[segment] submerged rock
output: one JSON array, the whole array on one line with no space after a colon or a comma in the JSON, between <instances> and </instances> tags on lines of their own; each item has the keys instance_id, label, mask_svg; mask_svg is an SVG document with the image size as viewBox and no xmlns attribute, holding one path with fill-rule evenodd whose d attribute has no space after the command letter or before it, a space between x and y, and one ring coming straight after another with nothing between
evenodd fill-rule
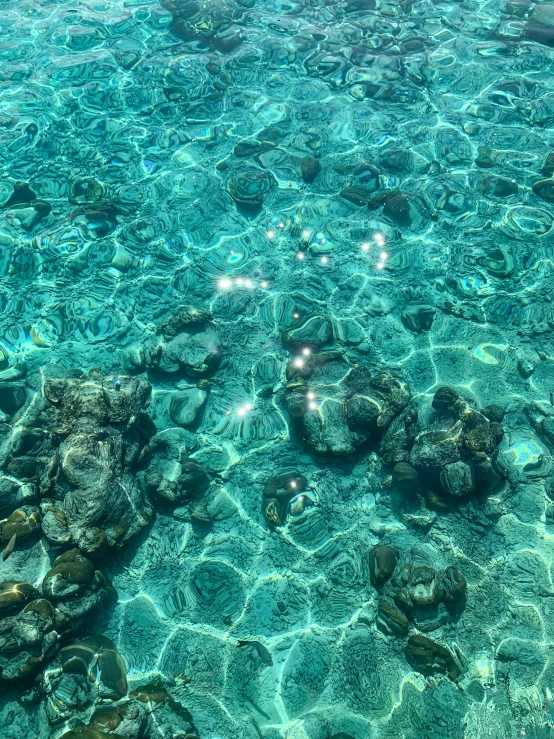
<instances>
[{"instance_id":1,"label":"submerged rock","mask_svg":"<svg viewBox=\"0 0 554 739\"><path fill-rule=\"evenodd\" d=\"M416 468L406 462L398 462L394 467L392 473L392 483L400 491L409 496L415 496L420 490L419 477Z\"/></svg>"},{"instance_id":2,"label":"submerged rock","mask_svg":"<svg viewBox=\"0 0 554 739\"><path fill-rule=\"evenodd\" d=\"M486 194L504 198L509 197L518 193L518 186L515 180L507 180L503 178L491 175L483 178L481 182L481 190Z\"/></svg>"},{"instance_id":3,"label":"submerged rock","mask_svg":"<svg viewBox=\"0 0 554 739\"><path fill-rule=\"evenodd\" d=\"M54 567L46 573L41 583L42 595L30 584L13 581L0 582L0 683L27 685L45 665L56 656L61 646L61 639L64 634L78 629L87 615L94 609L115 599L115 591L104 575L87 559L73 549L61 555L54 561Z\"/></svg>"},{"instance_id":4,"label":"submerged rock","mask_svg":"<svg viewBox=\"0 0 554 739\"><path fill-rule=\"evenodd\" d=\"M72 719L76 715L100 702L104 704L122 700L128 693L126 666L114 643L104 636L95 634L76 639L62 648L48 672L41 680L41 687L46 697L46 714L50 723L55 724ZM92 731L97 731L92 727L86 727Z\"/></svg>"},{"instance_id":5,"label":"submerged rock","mask_svg":"<svg viewBox=\"0 0 554 739\"><path fill-rule=\"evenodd\" d=\"M5 384L0 386L0 411L10 417L14 415L18 410L24 406L27 396L27 392L25 386L20 384Z\"/></svg>"},{"instance_id":6,"label":"submerged rock","mask_svg":"<svg viewBox=\"0 0 554 739\"><path fill-rule=\"evenodd\" d=\"M410 393L406 384L389 372L381 371L372 377L367 370L359 365L354 365L346 380L350 412L347 411L349 425L370 431L373 429L384 430L391 422L406 406L410 399Z\"/></svg>"},{"instance_id":7,"label":"submerged rock","mask_svg":"<svg viewBox=\"0 0 554 739\"><path fill-rule=\"evenodd\" d=\"M369 567L371 583L375 588L379 588L390 579L395 569L397 562L397 551L391 547L383 545L377 545L369 552Z\"/></svg>"},{"instance_id":8,"label":"submerged rock","mask_svg":"<svg viewBox=\"0 0 554 739\"><path fill-rule=\"evenodd\" d=\"M399 227L418 230L423 227L428 221L430 214L428 207L422 198L416 194L397 191L389 191L391 192L382 193L369 199L368 204L372 210L383 206L383 215Z\"/></svg>"},{"instance_id":9,"label":"submerged rock","mask_svg":"<svg viewBox=\"0 0 554 739\"><path fill-rule=\"evenodd\" d=\"M533 183L532 188L533 192L540 198L545 201L549 203L554 203L554 179L546 179ZM553 36L554 39L554 33Z\"/></svg>"},{"instance_id":10,"label":"submerged rock","mask_svg":"<svg viewBox=\"0 0 554 739\"><path fill-rule=\"evenodd\" d=\"M36 488L32 483L24 482L9 475L0 475L0 516L9 516L16 508L33 500L37 494Z\"/></svg>"},{"instance_id":11,"label":"submerged rock","mask_svg":"<svg viewBox=\"0 0 554 739\"><path fill-rule=\"evenodd\" d=\"M107 734L104 732L88 726L78 726L62 735L62 739L106 739ZM126 739L121 735L110 731L109 736L113 739Z\"/></svg>"},{"instance_id":12,"label":"submerged rock","mask_svg":"<svg viewBox=\"0 0 554 739\"><path fill-rule=\"evenodd\" d=\"M59 650L61 637L68 629L70 625L69 618L47 600L36 597L15 615L0 618L0 684L5 683L22 686L28 685L49 660L53 658Z\"/></svg>"},{"instance_id":13,"label":"submerged rock","mask_svg":"<svg viewBox=\"0 0 554 739\"><path fill-rule=\"evenodd\" d=\"M181 390L172 396L169 409L169 413L171 420L179 426L187 428L195 425L200 418L208 397L209 389L209 382L205 380L198 382L198 386Z\"/></svg>"},{"instance_id":14,"label":"submerged rock","mask_svg":"<svg viewBox=\"0 0 554 739\"><path fill-rule=\"evenodd\" d=\"M411 304L405 308L402 314L402 320L405 326L411 331L415 333L419 333L424 331L428 331L431 329L436 311L434 307L426 304Z\"/></svg>"},{"instance_id":15,"label":"submerged rock","mask_svg":"<svg viewBox=\"0 0 554 739\"><path fill-rule=\"evenodd\" d=\"M227 186L231 197L235 203L238 209L243 211L248 215L257 215L263 207L264 197L274 185L274 181L271 175L267 172L263 170L246 170L231 177Z\"/></svg>"},{"instance_id":16,"label":"submerged rock","mask_svg":"<svg viewBox=\"0 0 554 739\"><path fill-rule=\"evenodd\" d=\"M174 338L184 331L188 330L197 329L208 324L211 320L211 316L208 312L190 305L181 305L174 310L161 322L160 331L166 340L170 340Z\"/></svg>"},{"instance_id":17,"label":"submerged rock","mask_svg":"<svg viewBox=\"0 0 554 739\"><path fill-rule=\"evenodd\" d=\"M402 637L407 634L409 630L409 621L403 613L386 601L383 601L379 603L376 621L378 627L386 633L392 633Z\"/></svg>"},{"instance_id":18,"label":"submerged rock","mask_svg":"<svg viewBox=\"0 0 554 739\"><path fill-rule=\"evenodd\" d=\"M457 680L462 674L462 670L460 666L450 650L444 645L422 634L414 634L409 639L405 651L406 658L411 667L418 672L426 676L430 676L436 674L443 674L453 681Z\"/></svg>"},{"instance_id":19,"label":"submerged rock","mask_svg":"<svg viewBox=\"0 0 554 739\"><path fill-rule=\"evenodd\" d=\"M95 568L92 562L80 554L77 549L73 549L61 555L55 560L53 568L46 573L42 583L42 589L45 596L53 600L58 600L82 594L91 586L95 573Z\"/></svg>"},{"instance_id":20,"label":"submerged rock","mask_svg":"<svg viewBox=\"0 0 554 739\"><path fill-rule=\"evenodd\" d=\"M156 337L146 342L144 346L145 363L147 368L167 374L179 374L194 379L212 374L219 366L222 355L222 350L219 336L211 324L207 313L189 306L178 306L162 323Z\"/></svg>"},{"instance_id":21,"label":"submerged rock","mask_svg":"<svg viewBox=\"0 0 554 739\"><path fill-rule=\"evenodd\" d=\"M442 469L445 465L457 462L460 458L461 434L461 427L455 427L448 431L437 431L427 430L423 431L417 436L410 455L410 462L416 469L423 468L435 468Z\"/></svg>"},{"instance_id":22,"label":"submerged rock","mask_svg":"<svg viewBox=\"0 0 554 739\"><path fill-rule=\"evenodd\" d=\"M0 618L15 611L22 609L27 603L40 597L38 591L31 585L27 583L15 580L5 580L0 583Z\"/></svg>"},{"instance_id":23,"label":"submerged rock","mask_svg":"<svg viewBox=\"0 0 554 739\"><path fill-rule=\"evenodd\" d=\"M315 180L321 170L320 160L312 156L306 156L301 161L301 169L303 181L307 184L312 184Z\"/></svg>"},{"instance_id":24,"label":"submerged rock","mask_svg":"<svg viewBox=\"0 0 554 739\"><path fill-rule=\"evenodd\" d=\"M50 601L54 602L59 610L71 620L71 629L77 629L84 617L97 608L114 602L116 598L115 590L106 576L101 570L96 569L92 562L80 554L75 548L54 559L54 565L46 574L42 583L42 592Z\"/></svg>"},{"instance_id":25,"label":"submerged rock","mask_svg":"<svg viewBox=\"0 0 554 739\"><path fill-rule=\"evenodd\" d=\"M359 207L367 206L371 198L371 192L363 187L354 185L344 189L340 192L340 196Z\"/></svg>"},{"instance_id":26,"label":"submerged rock","mask_svg":"<svg viewBox=\"0 0 554 739\"><path fill-rule=\"evenodd\" d=\"M289 498L294 495L304 492L308 484L306 477L296 470L291 470L282 472L268 479L265 484L263 493L265 497Z\"/></svg>"},{"instance_id":27,"label":"submerged rock","mask_svg":"<svg viewBox=\"0 0 554 739\"><path fill-rule=\"evenodd\" d=\"M465 462L459 461L447 465L440 471L440 480L444 491L448 494L457 497L468 495L474 488L474 482L471 469Z\"/></svg>"},{"instance_id":28,"label":"submerged rock","mask_svg":"<svg viewBox=\"0 0 554 739\"><path fill-rule=\"evenodd\" d=\"M41 519L39 509L33 506L24 505L17 509L6 518L0 525L0 542L4 544L8 543L15 534L17 541L24 540L32 534L38 534L40 531L40 525Z\"/></svg>"},{"instance_id":29,"label":"submerged rock","mask_svg":"<svg viewBox=\"0 0 554 739\"><path fill-rule=\"evenodd\" d=\"M139 454L139 440L136 430L123 435L120 430L109 428L69 435L59 448L60 470L56 485L56 497L63 496L62 508L67 520L67 526L72 538L82 550L90 552L123 543L147 525L153 514L152 506L137 486L132 467Z\"/></svg>"},{"instance_id":30,"label":"submerged rock","mask_svg":"<svg viewBox=\"0 0 554 739\"><path fill-rule=\"evenodd\" d=\"M144 470L140 470L136 480L146 496L150 497L166 506L174 507L185 505L198 498L210 488L210 479L205 469L189 455L194 438L190 433L180 429L172 429L154 436L150 441L148 454L143 461Z\"/></svg>"},{"instance_id":31,"label":"submerged rock","mask_svg":"<svg viewBox=\"0 0 554 739\"><path fill-rule=\"evenodd\" d=\"M439 388L434 395L432 403L432 407L439 412L454 412L459 409L459 396L456 390L450 387L445 386Z\"/></svg>"},{"instance_id":32,"label":"submerged rock","mask_svg":"<svg viewBox=\"0 0 554 739\"><path fill-rule=\"evenodd\" d=\"M457 568L453 566L446 567L443 577L443 582L444 602L451 612L456 613L460 612L465 607L467 595L467 583L464 577Z\"/></svg>"},{"instance_id":33,"label":"submerged rock","mask_svg":"<svg viewBox=\"0 0 554 739\"><path fill-rule=\"evenodd\" d=\"M437 413L437 419L431 426L418 433L411 448L409 462L416 470L428 502L434 507L446 509L450 502L478 492L490 492L502 484L502 477L496 467L497 448L503 437L503 430L500 422L488 420L487 413L494 417L502 417L501 410L493 408L489 411L480 412L466 403L453 388L443 387L436 391L432 404Z\"/></svg>"},{"instance_id":34,"label":"submerged rock","mask_svg":"<svg viewBox=\"0 0 554 739\"><path fill-rule=\"evenodd\" d=\"M491 404L482 409L481 408L481 413L492 422L495 422L501 424L504 419L505 415L505 410L500 406L495 404Z\"/></svg>"},{"instance_id":35,"label":"submerged rock","mask_svg":"<svg viewBox=\"0 0 554 739\"><path fill-rule=\"evenodd\" d=\"M91 716L88 728L100 732L109 732L108 736L122 736L126 738L158 736L168 739L181 736L196 739L191 717L187 709L177 702L163 686L155 683L138 686L130 692L128 699L124 698L114 704L97 708Z\"/></svg>"},{"instance_id":36,"label":"submerged rock","mask_svg":"<svg viewBox=\"0 0 554 739\"><path fill-rule=\"evenodd\" d=\"M335 352L311 355L308 361L300 360L302 366L296 367L294 361L287 369L290 378L304 375L309 381L299 379L288 383L285 396L287 409L309 447L317 453L350 454L371 438L378 440L390 423L403 409L409 401L409 392L406 385L385 370L373 376L364 368L359 365L350 366Z\"/></svg>"},{"instance_id":37,"label":"submerged rock","mask_svg":"<svg viewBox=\"0 0 554 739\"><path fill-rule=\"evenodd\" d=\"M288 470L272 477L265 483L263 493L263 514L270 527L282 526L286 523L288 516L299 516L308 508L313 506L314 502L310 494L305 492L308 486L308 482L304 475L295 470Z\"/></svg>"},{"instance_id":38,"label":"submerged rock","mask_svg":"<svg viewBox=\"0 0 554 739\"><path fill-rule=\"evenodd\" d=\"M407 462L418 431L417 423L418 421L418 414L415 409L408 407L392 421L386 430L381 440L379 452L384 462L389 465ZM393 474L393 482L400 482L400 475L411 475L407 467L400 466Z\"/></svg>"},{"instance_id":39,"label":"submerged rock","mask_svg":"<svg viewBox=\"0 0 554 739\"><path fill-rule=\"evenodd\" d=\"M235 156L240 158L255 157L268 151L276 147L273 143L252 140L254 141L240 141L234 148L233 153Z\"/></svg>"},{"instance_id":40,"label":"submerged rock","mask_svg":"<svg viewBox=\"0 0 554 739\"><path fill-rule=\"evenodd\" d=\"M143 411L149 403L151 387L142 377L105 376L95 370L87 376L80 373L56 370L44 378L40 393L35 400L36 414L33 428L21 427L13 437L7 455L9 469L18 469L22 475L27 469L39 491L33 485L4 478L4 500L41 494L42 531L54 545L76 544L87 553L122 544L145 526L153 515L153 507L137 487L134 469L146 440ZM8 516L1 528L2 541L9 534L21 539L39 531L41 519L38 509L24 505ZM25 456L20 455L22 446L26 452Z\"/></svg>"},{"instance_id":41,"label":"submerged rock","mask_svg":"<svg viewBox=\"0 0 554 739\"><path fill-rule=\"evenodd\" d=\"M397 579L398 583L401 587L396 591L395 598L398 605L409 612L422 607L434 606L441 602L443 595L443 591L439 577L433 568L426 566L414 566L409 562L400 572Z\"/></svg>"},{"instance_id":42,"label":"submerged rock","mask_svg":"<svg viewBox=\"0 0 554 739\"><path fill-rule=\"evenodd\" d=\"M114 643L106 637L101 635L92 635L76 640L71 644L62 648L59 658L63 672L74 675L82 675L93 683L97 682L100 693L103 698L110 698L116 700L126 695L128 690L126 667Z\"/></svg>"}]
</instances>

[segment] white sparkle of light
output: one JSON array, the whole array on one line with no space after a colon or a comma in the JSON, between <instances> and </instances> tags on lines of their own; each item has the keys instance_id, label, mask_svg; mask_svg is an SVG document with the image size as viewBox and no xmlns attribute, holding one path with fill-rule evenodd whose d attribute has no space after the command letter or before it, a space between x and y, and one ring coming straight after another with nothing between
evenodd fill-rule
<instances>
[{"instance_id":1,"label":"white sparkle of light","mask_svg":"<svg viewBox=\"0 0 554 739\"><path fill-rule=\"evenodd\" d=\"M267 230L267 235L270 239L274 237L275 236L275 232L271 230L269 230L268 232Z\"/></svg>"},{"instance_id":2,"label":"white sparkle of light","mask_svg":"<svg viewBox=\"0 0 554 739\"><path fill-rule=\"evenodd\" d=\"M297 487L297 483L295 481L291 481L291 483L290 484L292 488L296 488Z\"/></svg>"},{"instance_id":3,"label":"white sparkle of light","mask_svg":"<svg viewBox=\"0 0 554 739\"><path fill-rule=\"evenodd\" d=\"M247 410L251 410L253 406L252 405L251 403L246 403L244 407Z\"/></svg>"},{"instance_id":4,"label":"white sparkle of light","mask_svg":"<svg viewBox=\"0 0 554 739\"><path fill-rule=\"evenodd\" d=\"M294 361L294 366L301 368L304 366L304 361L299 357L297 357Z\"/></svg>"},{"instance_id":5,"label":"white sparkle of light","mask_svg":"<svg viewBox=\"0 0 554 739\"><path fill-rule=\"evenodd\" d=\"M370 247L371 246L367 243L362 243L361 246L362 251L369 251Z\"/></svg>"},{"instance_id":6,"label":"white sparkle of light","mask_svg":"<svg viewBox=\"0 0 554 739\"><path fill-rule=\"evenodd\" d=\"M293 318L297 319L299 318L299 314L298 313L294 313L293 316Z\"/></svg>"},{"instance_id":7,"label":"white sparkle of light","mask_svg":"<svg viewBox=\"0 0 554 739\"><path fill-rule=\"evenodd\" d=\"M237 415L242 417L243 416L245 415L246 411L246 409L244 408L239 408L237 412Z\"/></svg>"},{"instance_id":8,"label":"white sparkle of light","mask_svg":"<svg viewBox=\"0 0 554 739\"><path fill-rule=\"evenodd\" d=\"M328 257L326 256L322 256L321 261L324 265L325 264L328 262Z\"/></svg>"},{"instance_id":9,"label":"white sparkle of light","mask_svg":"<svg viewBox=\"0 0 554 739\"><path fill-rule=\"evenodd\" d=\"M310 400L314 400L315 398L315 394L311 391L307 393L307 398Z\"/></svg>"},{"instance_id":10,"label":"white sparkle of light","mask_svg":"<svg viewBox=\"0 0 554 739\"><path fill-rule=\"evenodd\" d=\"M380 255L381 260L384 261L388 258L388 254L385 252L381 252Z\"/></svg>"},{"instance_id":11,"label":"white sparkle of light","mask_svg":"<svg viewBox=\"0 0 554 739\"><path fill-rule=\"evenodd\" d=\"M240 277L238 278L236 278L236 284L239 285L243 285L244 283L244 279Z\"/></svg>"},{"instance_id":12,"label":"white sparkle of light","mask_svg":"<svg viewBox=\"0 0 554 739\"><path fill-rule=\"evenodd\" d=\"M301 260L304 259L305 255L305 253L300 251L300 252L297 253L297 258Z\"/></svg>"},{"instance_id":13,"label":"white sparkle of light","mask_svg":"<svg viewBox=\"0 0 554 739\"><path fill-rule=\"evenodd\" d=\"M303 353L306 357L307 356L311 354L311 349L307 347L306 347L302 349L302 355Z\"/></svg>"},{"instance_id":14,"label":"white sparkle of light","mask_svg":"<svg viewBox=\"0 0 554 739\"><path fill-rule=\"evenodd\" d=\"M381 246L385 243L385 238L383 234L377 231L374 235L374 239L377 244Z\"/></svg>"},{"instance_id":15,"label":"white sparkle of light","mask_svg":"<svg viewBox=\"0 0 554 739\"><path fill-rule=\"evenodd\" d=\"M308 239L310 235L310 232L308 231L304 231L302 235L304 239Z\"/></svg>"},{"instance_id":16,"label":"white sparkle of light","mask_svg":"<svg viewBox=\"0 0 554 739\"><path fill-rule=\"evenodd\" d=\"M378 269L384 269L384 265L385 266L383 263L379 263L376 265Z\"/></svg>"},{"instance_id":17,"label":"white sparkle of light","mask_svg":"<svg viewBox=\"0 0 554 739\"><path fill-rule=\"evenodd\" d=\"M261 283L261 287L263 288L267 288L268 286L268 285L267 281L262 281Z\"/></svg>"},{"instance_id":18,"label":"white sparkle of light","mask_svg":"<svg viewBox=\"0 0 554 739\"><path fill-rule=\"evenodd\" d=\"M280 228L284 228L285 227L285 223L281 222L279 225Z\"/></svg>"},{"instance_id":19,"label":"white sparkle of light","mask_svg":"<svg viewBox=\"0 0 554 739\"><path fill-rule=\"evenodd\" d=\"M245 287L250 288L253 286L253 283L251 279L246 279L244 282Z\"/></svg>"},{"instance_id":20,"label":"white sparkle of light","mask_svg":"<svg viewBox=\"0 0 554 739\"><path fill-rule=\"evenodd\" d=\"M219 280L218 284L219 288L224 289L229 289L232 285L232 280L228 278L223 278Z\"/></svg>"},{"instance_id":21,"label":"white sparkle of light","mask_svg":"<svg viewBox=\"0 0 554 739\"><path fill-rule=\"evenodd\" d=\"M312 400L309 404L309 408L312 410L318 409L317 408L317 403L313 401Z\"/></svg>"}]
</instances>

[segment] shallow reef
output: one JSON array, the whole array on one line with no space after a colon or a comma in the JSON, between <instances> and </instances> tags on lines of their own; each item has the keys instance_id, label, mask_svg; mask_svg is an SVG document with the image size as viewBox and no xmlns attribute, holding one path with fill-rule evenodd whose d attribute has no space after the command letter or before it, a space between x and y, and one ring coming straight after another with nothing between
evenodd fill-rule
<instances>
[{"instance_id":1,"label":"shallow reef","mask_svg":"<svg viewBox=\"0 0 554 739\"><path fill-rule=\"evenodd\" d=\"M544 739L554 733L554 300L554 3L507 0L2 0L0 7L0 736L4 739Z\"/></svg>"}]
</instances>

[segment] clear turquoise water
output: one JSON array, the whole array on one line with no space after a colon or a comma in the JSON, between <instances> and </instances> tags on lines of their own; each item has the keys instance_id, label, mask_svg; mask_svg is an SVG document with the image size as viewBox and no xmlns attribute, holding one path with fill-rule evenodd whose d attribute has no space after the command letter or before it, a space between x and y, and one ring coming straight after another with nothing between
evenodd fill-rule
<instances>
[{"instance_id":1,"label":"clear turquoise water","mask_svg":"<svg viewBox=\"0 0 554 739\"><path fill-rule=\"evenodd\" d=\"M40 511L42 525L18 533L13 551L0 566L1 580L27 582L38 588L31 602L48 596L45 575L62 552L76 547L110 578L118 596L75 606L83 594L58 597L72 624L45 626L32 638L17 625L23 603L0 610L0 736L12 739L57 739L77 726L90 726L76 735L98 739L98 709L139 705L130 691L152 682L170 696L162 707L140 701L141 721L116 720L109 731L130 739L198 735L199 739L390 739L551 737L554 724L553 530L554 304L554 6L548 3L247 0L194 2L0 0L0 510L3 547L10 545L13 510ZM128 684L119 693L103 689L96 646L83 664L96 675L77 700L60 652L91 633L105 636L119 652ZM433 569L439 605L399 607L400 571L406 563ZM304 497L277 499L277 526L263 514L268 480L289 469L306 477ZM447 649L457 668L450 673L442 655L427 674L409 661L409 639L421 633ZM470 449L468 418L489 427L490 418L477 411L495 403L504 409L503 439ZM405 401L352 386L355 365L398 377ZM152 399L123 420L90 410L132 395L134 376L151 384ZM398 564L391 582L378 589L371 582L369 552L378 543L395 549ZM447 434L462 450L434 465L423 460L422 440L429 431ZM381 425L355 426L352 395L393 411ZM419 418L399 457L388 458L381 437L392 419L400 436L417 410ZM458 612L447 604L446 568L456 566L467 582L467 601ZM206 489L187 497L182 470L189 456L207 471ZM171 336L161 323L183 304L208 313L198 324L182 323ZM461 398L456 417L442 416L431 401L440 386L454 387ZM460 457L471 483L465 493L445 494L454 474L443 470ZM400 608L409 625L399 634L378 618L379 603ZM392 467L401 460L418 470L418 486L402 490ZM76 383L55 397L45 377ZM484 464L494 467L495 485L478 481ZM15 668L31 654L39 660L24 676Z\"/></svg>"}]
</instances>

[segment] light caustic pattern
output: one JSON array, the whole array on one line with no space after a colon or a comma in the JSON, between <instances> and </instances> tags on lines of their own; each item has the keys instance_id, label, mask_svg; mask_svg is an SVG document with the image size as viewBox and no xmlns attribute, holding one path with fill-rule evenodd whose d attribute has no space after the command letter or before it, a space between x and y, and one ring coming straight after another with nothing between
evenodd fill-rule
<instances>
[{"instance_id":1,"label":"light caustic pattern","mask_svg":"<svg viewBox=\"0 0 554 739\"><path fill-rule=\"evenodd\" d=\"M172 308L187 303L209 310L224 352L196 427L193 457L210 470L214 492L208 528L193 526L184 514L160 512L151 530L105 566L119 594L119 603L86 625L112 638L128 663L130 685L159 677L191 713L201 739L241 737L470 738L534 735L553 722L552 578L554 527L551 480L554 301L553 8L549 3L437 2L214 0L187 3L3 0L0 11L0 373L25 365L29 374L46 363L113 374L140 371L140 348ZM481 407L496 402L508 410L500 456L507 483L495 496L445 511L403 509L390 494L381 461L371 448L345 460L313 456L293 430L282 400L288 361L303 371L318 351L339 350L349 363L402 374L424 415L436 387L452 384ZM459 686L410 671L403 654L404 642L374 626L379 595L368 581L367 552L385 537L415 563L460 567L469 583L467 607L458 621L438 624L428 635L458 648L465 668ZM287 468L299 469L309 481L306 500L291 506L285 527L270 530L261 512L265 480ZM31 700L23 706L10 700L0 714L0 725L7 736L42 737ZM168 410L176 382L154 375L151 412L159 431L172 424ZM317 417L336 404L340 379L307 390L308 409ZM46 555L39 542L32 558L44 575ZM21 560L17 552L4 565L5 578L17 576L9 568ZM252 646L237 647L239 639L261 643L271 659ZM297 330L301 343L282 341Z\"/></svg>"}]
</instances>

